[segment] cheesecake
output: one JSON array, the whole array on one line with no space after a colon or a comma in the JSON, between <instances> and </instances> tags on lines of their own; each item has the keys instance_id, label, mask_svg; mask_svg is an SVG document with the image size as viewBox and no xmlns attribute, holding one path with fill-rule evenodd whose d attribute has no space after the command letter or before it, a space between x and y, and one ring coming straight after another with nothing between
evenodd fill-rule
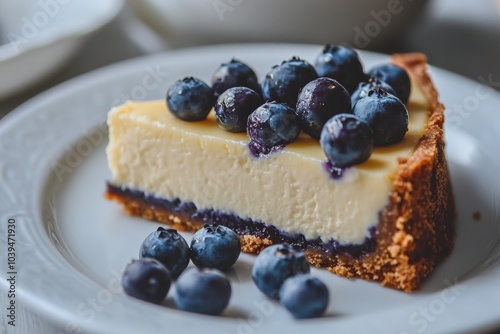
<instances>
[{"instance_id":1,"label":"cheesecake","mask_svg":"<svg viewBox=\"0 0 500 334\"><path fill-rule=\"evenodd\" d=\"M108 115L109 139L107 158L112 177L107 184L106 197L122 204L127 213L170 225L178 230L195 231L208 222L228 226L239 235L243 252L258 253L271 244L290 243L303 250L311 264L342 276L376 281L386 286L406 291L416 290L434 268L450 254L454 241L454 205L445 153L443 132L444 108L428 75L425 56L418 54L399 54L391 56L391 62L404 68L410 76L412 84L411 94L407 105L409 117L408 130L403 140L393 145L376 147L368 160L360 164L339 170L328 163L318 141L302 132L295 140L277 152L258 157L249 151L249 140L246 134L223 131L217 125L212 111L205 120L187 123L171 114L164 100L141 102L128 102L111 110Z\"/></svg>"}]
</instances>

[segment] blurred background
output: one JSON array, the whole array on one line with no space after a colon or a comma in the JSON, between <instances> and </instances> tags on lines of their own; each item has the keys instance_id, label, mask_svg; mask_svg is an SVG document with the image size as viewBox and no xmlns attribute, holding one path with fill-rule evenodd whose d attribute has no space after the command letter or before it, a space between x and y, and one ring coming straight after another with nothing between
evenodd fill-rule
<instances>
[{"instance_id":1,"label":"blurred background","mask_svg":"<svg viewBox=\"0 0 500 334\"><path fill-rule=\"evenodd\" d=\"M228 43L275 42L321 44L332 43L385 53L417 51L427 54L430 64L452 71L500 90L500 0L466 1L462 0L150 0L0 0L0 118L36 95L66 80L115 62L148 54L201 45ZM29 333L58 333L48 322L25 310L17 317L25 322L19 325Z\"/></svg>"},{"instance_id":2,"label":"blurred background","mask_svg":"<svg viewBox=\"0 0 500 334\"><path fill-rule=\"evenodd\" d=\"M474 80L481 81L500 91L500 0L467 1L463 0L309 0L97 0L0 0L0 117L4 116L26 100L59 83L94 69L129 58L190 46L226 43L271 42L311 43L316 44L335 43L385 53L419 51L428 54L430 64L461 74Z\"/></svg>"}]
</instances>

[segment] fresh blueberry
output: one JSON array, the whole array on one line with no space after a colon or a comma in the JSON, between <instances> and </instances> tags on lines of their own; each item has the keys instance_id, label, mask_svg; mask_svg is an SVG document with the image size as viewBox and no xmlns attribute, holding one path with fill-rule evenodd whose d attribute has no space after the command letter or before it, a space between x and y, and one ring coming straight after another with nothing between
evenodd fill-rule
<instances>
[{"instance_id":1,"label":"fresh blueberry","mask_svg":"<svg viewBox=\"0 0 500 334\"><path fill-rule=\"evenodd\" d=\"M308 274L300 274L289 278L284 282L280 289L279 298L281 304L296 318L302 319L305 318L313 318L322 316L328 306L329 300L329 291L325 284L318 279Z\"/></svg>"},{"instance_id":2,"label":"fresh blueberry","mask_svg":"<svg viewBox=\"0 0 500 334\"><path fill-rule=\"evenodd\" d=\"M383 81L379 80L374 77L370 77L367 81L361 82L356 90L351 96L351 101L352 107L360 99L366 96L370 90L374 88L379 87L384 90L391 94L396 95L396 93L392 87Z\"/></svg>"},{"instance_id":3,"label":"fresh blueberry","mask_svg":"<svg viewBox=\"0 0 500 334\"><path fill-rule=\"evenodd\" d=\"M199 79L191 77L187 77L177 81L168 88L166 100L170 111L178 118L185 121L200 121L206 118L214 104L214 97L212 88Z\"/></svg>"},{"instance_id":4,"label":"fresh blueberry","mask_svg":"<svg viewBox=\"0 0 500 334\"><path fill-rule=\"evenodd\" d=\"M142 300L154 303L159 303L164 299L168 292L171 284L171 278L168 269L155 259L149 258L143 258L138 260L134 260L126 266L125 270L122 276L122 286L126 294Z\"/></svg>"},{"instance_id":5,"label":"fresh blueberry","mask_svg":"<svg viewBox=\"0 0 500 334\"><path fill-rule=\"evenodd\" d=\"M397 65L393 64L386 64L384 65L378 66L370 70L367 74L387 83L393 88L396 93L396 95L405 105L409 99L411 88L411 82L408 74L405 69Z\"/></svg>"},{"instance_id":6,"label":"fresh blueberry","mask_svg":"<svg viewBox=\"0 0 500 334\"><path fill-rule=\"evenodd\" d=\"M211 225L205 224L203 228L199 229L194 235L191 244L190 250L192 262L199 268L212 268L224 271L231 267L235 263L239 256L241 251L241 246L239 238L236 233L227 227L216 224Z\"/></svg>"},{"instance_id":7,"label":"fresh blueberry","mask_svg":"<svg viewBox=\"0 0 500 334\"><path fill-rule=\"evenodd\" d=\"M275 66L265 77L261 85L264 100L285 103L291 108L295 108L300 90L308 83L318 77L317 73L313 66L306 61L293 56L292 59L282 62L282 64Z\"/></svg>"},{"instance_id":8,"label":"fresh blueberry","mask_svg":"<svg viewBox=\"0 0 500 334\"><path fill-rule=\"evenodd\" d=\"M260 94L260 86L258 82L258 79L255 73L249 66L238 60L233 59L228 63L222 64L215 72L212 77L212 86L216 98L229 88L241 86L247 87Z\"/></svg>"},{"instance_id":9,"label":"fresh blueberry","mask_svg":"<svg viewBox=\"0 0 500 334\"><path fill-rule=\"evenodd\" d=\"M368 124L352 114L340 114L331 118L325 125L322 130L320 142L328 161L335 167L339 168L343 168L364 162L370 157L374 146L374 139L373 132Z\"/></svg>"},{"instance_id":10,"label":"fresh blueberry","mask_svg":"<svg viewBox=\"0 0 500 334\"><path fill-rule=\"evenodd\" d=\"M262 105L252 112L248 118L247 129L247 133L250 139L250 149L257 146L270 149L291 143L300 134L300 126L298 122L298 118L293 109L284 104L272 102L269 102Z\"/></svg>"},{"instance_id":11,"label":"fresh blueberry","mask_svg":"<svg viewBox=\"0 0 500 334\"><path fill-rule=\"evenodd\" d=\"M232 132L242 132L246 130L248 116L263 103L259 94L249 88L243 87L235 87L230 88L220 95L215 105L215 117L218 124L222 129Z\"/></svg>"},{"instance_id":12,"label":"fresh blueberry","mask_svg":"<svg viewBox=\"0 0 500 334\"><path fill-rule=\"evenodd\" d=\"M279 291L282 284L286 279L300 273L309 273L310 269L309 264L304 253L296 249L292 246L288 244L279 244L268 247L259 254L256 259L252 269L252 279L259 289L267 296L275 299L279 298Z\"/></svg>"},{"instance_id":13,"label":"fresh blueberry","mask_svg":"<svg viewBox=\"0 0 500 334\"><path fill-rule=\"evenodd\" d=\"M361 119L368 123L372 129L374 134L374 143L378 146L390 145L401 141L408 130L409 115L406 107L399 98L379 88L376 88L369 91L367 96L359 100L353 107L353 113Z\"/></svg>"},{"instance_id":14,"label":"fresh blueberry","mask_svg":"<svg viewBox=\"0 0 500 334\"><path fill-rule=\"evenodd\" d=\"M221 272L215 269L208 269L188 268L179 278L176 283L176 289L174 293L174 301L177 307L182 310L197 313L213 315L220 314L228 304L231 296L231 286L227 277Z\"/></svg>"},{"instance_id":15,"label":"fresh blueberry","mask_svg":"<svg viewBox=\"0 0 500 334\"><path fill-rule=\"evenodd\" d=\"M317 57L315 61L315 69L320 77L329 77L335 79L346 88L349 93L352 93L357 87L359 82L364 81L365 75L358 54L353 50L349 48L337 45L326 45L321 53Z\"/></svg>"},{"instance_id":16,"label":"fresh blueberry","mask_svg":"<svg viewBox=\"0 0 500 334\"><path fill-rule=\"evenodd\" d=\"M296 110L302 130L314 138L319 140L322 129L327 120L339 113L351 113L351 102L349 94L342 85L332 78L322 77L308 83L302 90L299 96Z\"/></svg>"},{"instance_id":17,"label":"fresh blueberry","mask_svg":"<svg viewBox=\"0 0 500 334\"><path fill-rule=\"evenodd\" d=\"M140 258L154 258L163 264L170 272L171 276L175 279L182 273L189 263L189 246L183 237L174 229L166 229L162 227L158 227L156 231L151 233L143 242L140 249Z\"/></svg>"}]
</instances>

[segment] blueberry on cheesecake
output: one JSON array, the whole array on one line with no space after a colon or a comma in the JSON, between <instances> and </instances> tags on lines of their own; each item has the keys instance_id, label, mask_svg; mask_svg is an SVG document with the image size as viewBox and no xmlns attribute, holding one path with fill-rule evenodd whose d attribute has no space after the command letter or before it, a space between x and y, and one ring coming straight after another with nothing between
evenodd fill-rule
<instances>
[{"instance_id":1,"label":"blueberry on cheesecake","mask_svg":"<svg viewBox=\"0 0 500 334\"><path fill-rule=\"evenodd\" d=\"M294 56L293 58L283 62L279 65L274 66L266 75L261 85L263 98L267 101L274 101L287 104L290 108L295 108L298 99L298 95L302 88L311 81L319 77L313 66L306 61Z\"/></svg>"},{"instance_id":2,"label":"blueberry on cheesecake","mask_svg":"<svg viewBox=\"0 0 500 334\"><path fill-rule=\"evenodd\" d=\"M319 139L324 125L332 117L338 114L351 112L351 101L350 96L346 89L334 79L322 77L308 83L301 91L299 95L296 110L301 128L305 132L315 139Z\"/></svg>"}]
</instances>

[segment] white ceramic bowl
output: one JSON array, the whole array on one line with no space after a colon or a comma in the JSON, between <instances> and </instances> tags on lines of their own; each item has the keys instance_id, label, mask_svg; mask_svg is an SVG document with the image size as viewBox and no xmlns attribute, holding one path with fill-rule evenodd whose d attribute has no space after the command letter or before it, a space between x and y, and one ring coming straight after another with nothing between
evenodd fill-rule
<instances>
[{"instance_id":1,"label":"white ceramic bowl","mask_svg":"<svg viewBox=\"0 0 500 334\"><path fill-rule=\"evenodd\" d=\"M43 1L27 0L16 0L14 1L0 1L0 100L29 87L37 83L63 65L72 57L89 35L103 26L116 16L122 7L122 0L47 0Z\"/></svg>"},{"instance_id":2,"label":"white ceramic bowl","mask_svg":"<svg viewBox=\"0 0 500 334\"><path fill-rule=\"evenodd\" d=\"M371 48L389 39L401 36L419 15L428 0L298 0L128 0L131 6L140 18L162 35L174 46L231 42L274 42L329 43L345 44L358 48Z\"/></svg>"}]
</instances>

